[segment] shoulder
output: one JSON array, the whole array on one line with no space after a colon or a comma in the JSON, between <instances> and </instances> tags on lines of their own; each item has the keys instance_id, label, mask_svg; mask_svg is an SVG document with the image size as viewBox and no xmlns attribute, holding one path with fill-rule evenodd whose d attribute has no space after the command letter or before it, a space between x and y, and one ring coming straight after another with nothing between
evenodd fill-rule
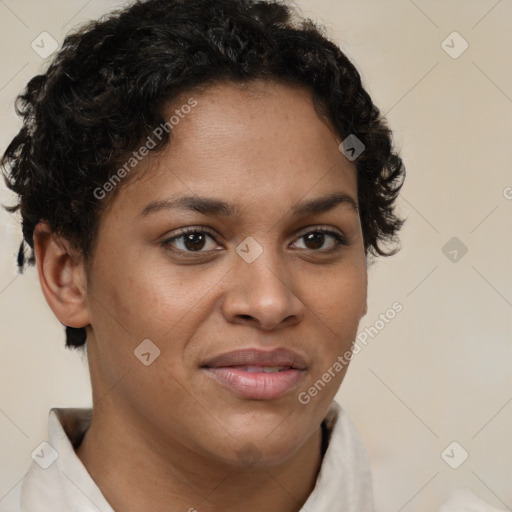
<instances>
[{"instance_id":1,"label":"shoulder","mask_svg":"<svg viewBox=\"0 0 512 512\"><path fill-rule=\"evenodd\" d=\"M48 414L48 440L40 443L31 454L32 460L25 474L16 484L0 501L0 512L40 512L50 510L54 512L69 510L69 499L70 495L68 482L62 478L62 474L75 475L82 482L88 482L89 476L75 453L75 447L79 445L89 426L92 416L92 410L88 408L52 408Z\"/></svg>"}]
</instances>

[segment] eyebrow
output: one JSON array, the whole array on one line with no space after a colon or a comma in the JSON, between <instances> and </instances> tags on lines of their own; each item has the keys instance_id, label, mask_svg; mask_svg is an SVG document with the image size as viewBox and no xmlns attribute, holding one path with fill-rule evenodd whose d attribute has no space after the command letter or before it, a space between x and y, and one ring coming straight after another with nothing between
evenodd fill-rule
<instances>
[{"instance_id":1,"label":"eyebrow","mask_svg":"<svg viewBox=\"0 0 512 512\"><path fill-rule=\"evenodd\" d=\"M144 217L156 212L169 209L179 209L193 211L206 215L230 217L240 217L240 211L237 205L225 202L215 198L192 196L183 196L185 197L172 198L151 202L142 210L139 216ZM340 205L347 205L356 212L358 212L358 206L355 200L349 195L343 192L337 192L311 200L300 202L293 206L292 211L292 215L297 216L302 216L323 213L331 210Z\"/></svg>"}]
</instances>

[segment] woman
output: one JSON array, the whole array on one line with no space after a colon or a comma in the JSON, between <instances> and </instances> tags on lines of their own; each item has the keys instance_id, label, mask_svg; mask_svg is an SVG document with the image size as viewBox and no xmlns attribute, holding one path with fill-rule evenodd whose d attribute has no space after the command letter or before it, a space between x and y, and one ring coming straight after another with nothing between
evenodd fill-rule
<instances>
[{"instance_id":1,"label":"woman","mask_svg":"<svg viewBox=\"0 0 512 512\"><path fill-rule=\"evenodd\" d=\"M43 293L54 314L66 328L66 347L87 350L93 394L93 409L52 409L49 416L49 442L38 445L20 491L20 510L225 511L372 511L371 474L366 453L348 416L334 400L350 361L359 322L366 312L367 262L371 256L393 254L385 245L394 241L403 221L394 214L394 205L405 174L401 159L392 147L390 132L347 57L312 22L299 19L287 6L274 2L148 0L131 5L68 36L46 73L31 79L19 103L24 125L2 157L9 188L18 193L24 239L33 251L27 263L36 263ZM24 268L23 244L18 261Z\"/></svg>"}]
</instances>

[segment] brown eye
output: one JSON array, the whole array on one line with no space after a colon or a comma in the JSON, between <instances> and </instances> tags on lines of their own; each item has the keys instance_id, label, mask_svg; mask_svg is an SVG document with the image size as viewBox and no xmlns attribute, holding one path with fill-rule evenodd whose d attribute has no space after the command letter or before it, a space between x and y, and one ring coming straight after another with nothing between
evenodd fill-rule
<instances>
[{"instance_id":1,"label":"brown eye","mask_svg":"<svg viewBox=\"0 0 512 512\"><path fill-rule=\"evenodd\" d=\"M218 245L212 235L207 231L203 229L193 228L186 228L176 235L163 241L161 244L164 247L170 247L179 252L187 252L191 253L198 252L206 252L210 250L214 250ZM213 240L214 244L210 244L212 247L207 247L208 243L208 239Z\"/></svg>"},{"instance_id":2,"label":"brown eye","mask_svg":"<svg viewBox=\"0 0 512 512\"><path fill-rule=\"evenodd\" d=\"M191 234L182 235L183 240L183 244L187 250L195 251L200 250L204 248L206 237L204 233L189 233Z\"/></svg>"},{"instance_id":3,"label":"brown eye","mask_svg":"<svg viewBox=\"0 0 512 512\"><path fill-rule=\"evenodd\" d=\"M341 247L339 246L347 246L348 243L345 237L336 231L323 228L319 228L308 232L300 236L298 240L303 239L306 250L312 250L316 252L328 252L335 251ZM331 239L330 247L325 248L324 245Z\"/></svg>"},{"instance_id":4,"label":"brown eye","mask_svg":"<svg viewBox=\"0 0 512 512\"><path fill-rule=\"evenodd\" d=\"M317 232L313 232L303 236L303 237L305 241L305 245L310 249L319 249L323 246L325 239L325 234Z\"/></svg>"}]
</instances>

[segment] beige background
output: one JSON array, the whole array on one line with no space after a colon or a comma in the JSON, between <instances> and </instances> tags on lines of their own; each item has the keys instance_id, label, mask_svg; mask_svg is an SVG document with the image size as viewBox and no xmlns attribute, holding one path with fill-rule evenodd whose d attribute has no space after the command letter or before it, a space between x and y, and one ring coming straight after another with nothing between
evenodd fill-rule
<instances>
[{"instance_id":1,"label":"beige background","mask_svg":"<svg viewBox=\"0 0 512 512\"><path fill-rule=\"evenodd\" d=\"M512 170L512 0L456 1L300 0L298 4L305 14L322 21L359 69L366 87L389 121L409 172L399 209L409 218L402 234L402 251L395 257L379 261L370 270L369 311L361 325L361 331L373 324L397 300L404 309L356 356L338 398L353 419L369 451L374 473L376 511L434 511L456 488L467 487L500 510L512 508L512 379L510 369L512 358ZM63 330L44 301L34 267L21 276L16 273L15 258L21 235L17 220L0 211L0 455L0 498L8 501L31 461L30 453L46 436L48 410L52 407L86 406L90 404L88 373L79 354L64 349ZM31 49L31 42L44 30L60 43L68 30L84 20L95 18L121 3L110 0L54 0L47 2L0 0L1 73L0 78L1 151L20 127L11 103L31 76L44 68L45 61ZM469 453L469 457L457 470L449 467L440 454L455 440ZM443 51L442 41L455 30L470 44L456 60ZM441 250L453 236L469 249L453 263ZM0 201L6 203L13 199L1 184ZM452 52L461 48L461 40L447 39Z\"/></svg>"}]
</instances>

